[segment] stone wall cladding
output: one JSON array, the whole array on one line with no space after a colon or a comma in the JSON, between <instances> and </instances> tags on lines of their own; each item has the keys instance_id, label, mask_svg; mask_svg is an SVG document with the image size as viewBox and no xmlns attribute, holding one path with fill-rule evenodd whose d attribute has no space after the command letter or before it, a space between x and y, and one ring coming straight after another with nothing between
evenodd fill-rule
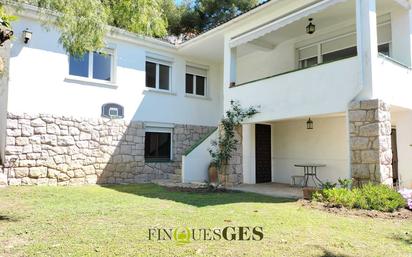
<instances>
[{"instance_id":1,"label":"stone wall cladding","mask_svg":"<svg viewBox=\"0 0 412 257\"><path fill-rule=\"evenodd\" d=\"M232 157L228 162L228 164L226 168L226 173L227 173L225 181L227 186L235 185L243 183L243 176L242 155L242 126L240 126L236 128L235 133L235 138L238 142L236 146L236 150L232 153Z\"/></svg>"},{"instance_id":2,"label":"stone wall cladding","mask_svg":"<svg viewBox=\"0 0 412 257\"><path fill-rule=\"evenodd\" d=\"M68 185L91 184L125 184L149 182L158 179L166 179L176 181L181 181L181 158L183 153L205 135L211 131L212 127L175 124L173 131L173 161L162 163L146 163L144 156L145 131L143 122L132 122L128 125L124 120L90 119L57 116L45 114L36 115L8 113L5 154L4 171L8 176L8 185Z\"/></svg>"},{"instance_id":3,"label":"stone wall cladding","mask_svg":"<svg viewBox=\"0 0 412 257\"><path fill-rule=\"evenodd\" d=\"M367 101L354 102L350 104L348 115L349 114L351 162L352 177L360 183L364 183L368 181L392 185L392 160L391 137L391 123L390 106L381 100L365 100Z\"/></svg>"}]
</instances>

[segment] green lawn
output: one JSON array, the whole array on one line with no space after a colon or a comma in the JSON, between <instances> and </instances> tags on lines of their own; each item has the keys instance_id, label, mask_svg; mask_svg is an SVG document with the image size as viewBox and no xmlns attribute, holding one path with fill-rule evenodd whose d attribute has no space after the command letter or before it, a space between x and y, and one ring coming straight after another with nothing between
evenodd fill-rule
<instances>
[{"instance_id":1,"label":"green lawn","mask_svg":"<svg viewBox=\"0 0 412 257\"><path fill-rule=\"evenodd\" d=\"M298 203L284 199L276 199L255 194L237 193L196 194L192 193L170 192L164 188L152 185L100 187L96 186L78 187L10 187L0 190L0 256L192 256L196 254L200 256L412 256L412 221L374 219L358 217L343 217L303 207ZM170 228L186 226L193 228L223 228L229 226L262 226L264 230L264 237L262 241L196 241L181 245L175 241L148 241L148 228Z\"/></svg>"}]
</instances>

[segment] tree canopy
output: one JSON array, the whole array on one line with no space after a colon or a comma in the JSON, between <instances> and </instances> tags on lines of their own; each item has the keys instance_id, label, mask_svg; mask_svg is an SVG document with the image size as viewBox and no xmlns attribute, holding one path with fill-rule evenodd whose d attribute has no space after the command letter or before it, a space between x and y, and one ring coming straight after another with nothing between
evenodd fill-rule
<instances>
[{"instance_id":1,"label":"tree canopy","mask_svg":"<svg viewBox=\"0 0 412 257\"><path fill-rule=\"evenodd\" d=\"M61 33L60 42L68 53L79 57L86 52L104 48L104 36L107 32L107 25L120 28L143 35L160 38L169 35L197 34L231 18L242 12L246 11L258 4L260 0L186 0L178 6L174 0L1 0L3 4L21 5L27 3L41 8L44 20L47 24L55 26ZM50 10L57 14L50 17Z\"/></svg>"}]
</instances>

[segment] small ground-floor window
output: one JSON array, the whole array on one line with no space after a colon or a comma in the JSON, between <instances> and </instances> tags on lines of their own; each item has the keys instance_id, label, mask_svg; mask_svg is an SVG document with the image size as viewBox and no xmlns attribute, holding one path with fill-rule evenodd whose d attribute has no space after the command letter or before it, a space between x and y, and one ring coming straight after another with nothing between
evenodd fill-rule
<instances>
[{"instance_id":1,"label":"small ground-floor window","mask_svg":"<svg viewBox=\"0 0 412 257\"><path fill-rule=\"evenodd\" d=\"M166 161L171 160L171 133L159 132L146 132L145 135L145 159L149 161Z\"/></svg>"}]
</instances>

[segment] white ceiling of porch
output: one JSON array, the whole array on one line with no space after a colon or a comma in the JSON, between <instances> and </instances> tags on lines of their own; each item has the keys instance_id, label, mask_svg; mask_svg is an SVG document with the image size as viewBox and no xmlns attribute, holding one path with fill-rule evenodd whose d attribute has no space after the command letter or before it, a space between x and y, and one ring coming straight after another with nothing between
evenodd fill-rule
<instances>
[{"instance_id":1,"label":"white ceiling of porch","mask_svg":"<svg viewBox=\"0 0 412 257\"><path fill-rule=\"evenodd\" d=\"M289 40L294 40L298 41L303 40L310 40L311 38L315 38L320 34L337 27L354 25L356 18L356 0L349 0L345 2L337 4L311 16L303 18L299 20L266 35L256 40L238 47L238 55L241 56L251 53L257 50L264 51L264 50L268 51L276 47L276 45ZM377 0L377 10L378 16L389 13L390 11L402 7L393 0ZM305 29L308 23L308 18L314 18L313 22L316 26L317 30L315 34L309 35L306 34Z\"/></svg>"}]
</instances>

